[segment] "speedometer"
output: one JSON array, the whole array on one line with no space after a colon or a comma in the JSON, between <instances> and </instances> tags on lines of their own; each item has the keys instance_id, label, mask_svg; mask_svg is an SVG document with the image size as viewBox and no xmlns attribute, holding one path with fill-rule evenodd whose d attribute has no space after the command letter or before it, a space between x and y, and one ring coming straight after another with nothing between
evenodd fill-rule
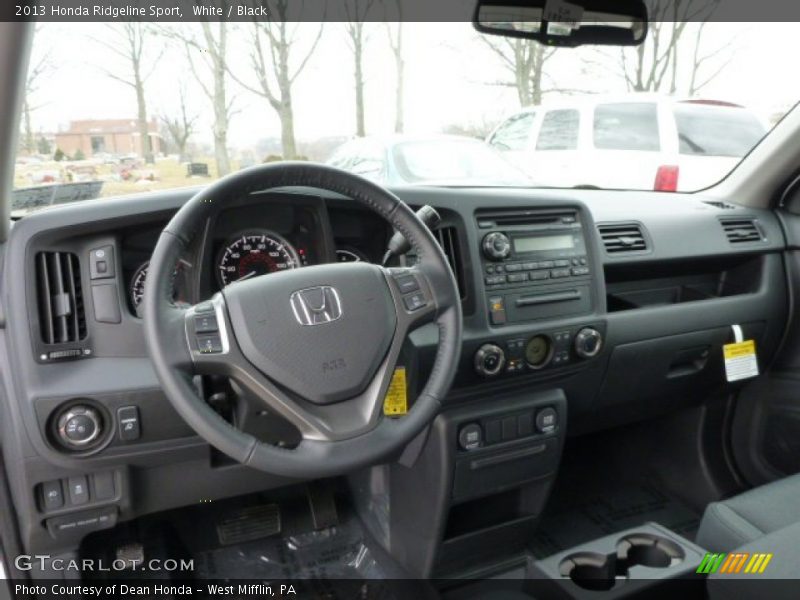
<instances>
[{"instance_id":1,"label":"speedometer","mask_svg":"<svg viewBox=\"0 0 800 600\"><path fill-rule=\"evenodd\" d=\"M297 252L291 244L283 238L271 232L263 231L256 231L242 233L227 242L220 252L217 264L217 272L220 284L224 287L236 281L274 272L295 268L301 265Z\"/></svg>"}]
</instances>

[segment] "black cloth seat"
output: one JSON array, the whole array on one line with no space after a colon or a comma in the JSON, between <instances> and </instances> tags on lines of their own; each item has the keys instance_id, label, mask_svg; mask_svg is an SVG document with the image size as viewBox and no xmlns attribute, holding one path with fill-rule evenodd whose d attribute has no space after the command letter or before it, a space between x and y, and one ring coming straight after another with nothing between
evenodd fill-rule
<instances>
[{"instance_id":1,"label":"black cloth seat","mask_svg":"<svg viewBox=\"0 0 800 600\"><path fill-rule=\"evenodd\" d=\"M696 539L698 545L712 552L727 552L781 529L800 522L800 473L753 489L723 501L709 504L703 516Z\"/></svg>"}]
</instances>

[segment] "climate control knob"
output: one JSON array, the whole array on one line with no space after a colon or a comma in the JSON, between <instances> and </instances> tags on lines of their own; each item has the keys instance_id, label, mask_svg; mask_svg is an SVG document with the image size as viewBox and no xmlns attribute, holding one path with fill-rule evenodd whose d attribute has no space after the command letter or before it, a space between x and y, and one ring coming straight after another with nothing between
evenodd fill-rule
<instances>
[{"instance_id":1,"label":"climate control knob","mask_svg":"<svg viewBox=\"0 0 800 600\"><path fill-rule=\"evenodd\" d=\"M511 249L511 244L508 236L501 232L493 232L487 234L483 239L482 247L484 255L489 259L495 261L502 260L509 256Z\"/></svg>"},{"instance_id":2,"label":"climate control knob","mask_svg":"<svg viewBox=\"0 0 800 600\"><path fill-rule=\"evenodd\" d=\"M596 356L602 348L603 341L602 334L592 327L585 327L578 332L575 338L574 345L576 353L579 357L586 359Z\"/></svg>"},{"instance_id":3,"label":"climate control knob","mask_svg":"<svg viewBox=\"0 0 800 600\"><path fill-rule=\"evenodd\" d=\"M60 441L69 448L84 448L90 445L98 439L102 432L102 418L96 409L82 405L77 405L71 407L60 415L57 422L57 431Z\"/></svg>"},{"instance_id":4,"label":"climate control knob","mask_svg":"<svg viewBox=\"0 0 800 600\"><path fill-rule=\"evenodd\" d=\"M484 377L492 377L501 373L506 361L503 349L496 345L487 343L481 346L476 353L474 359L474 367L477 373Z\"/></svg>"}]
</instances>

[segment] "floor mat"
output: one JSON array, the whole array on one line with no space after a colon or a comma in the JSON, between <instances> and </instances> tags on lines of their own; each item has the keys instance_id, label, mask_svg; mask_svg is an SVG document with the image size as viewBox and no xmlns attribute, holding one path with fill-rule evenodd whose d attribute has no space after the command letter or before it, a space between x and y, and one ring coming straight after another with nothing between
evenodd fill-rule
<instances>
[{"instance_id":1,"label":"floor mat","mask_svg":"<svg viewBox=\"0 0 800 600\"><path fill-rule=\"evenodd\" d=\"M653 484L632 484L601 492L593 493L587 490L578 490L574 493L562 493L552 498L530 545L531 550L537 558L542 558L582 543L651 521L656 522L689 539L693 539L699 525L699 515L687 506L662 492Z\"/></svg>"}]
</instances>

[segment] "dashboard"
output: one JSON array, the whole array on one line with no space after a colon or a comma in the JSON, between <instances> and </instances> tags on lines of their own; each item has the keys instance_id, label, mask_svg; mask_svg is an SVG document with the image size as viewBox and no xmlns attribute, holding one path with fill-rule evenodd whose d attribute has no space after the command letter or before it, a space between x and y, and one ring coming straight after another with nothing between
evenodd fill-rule
<instances>
[{"instance_id":1,"label":"dashboard","mask_svg":"<svg viewBox=\"0 0 800 600\"><path fill-rule=\"evenodd\" d=\"M413 208L431 204L443 218L435 233L458 282L464 316L461 360L433 436L443 435L440 481L449 482L443 492L462 499L517 484L518 470L489 469L465 479L451 470L469 469L469 452L500 453L507 445L539 443L548 471L558 464L558 439L647 418L682 405L704 402L710 393L726 389L721 346L732 339L732 324L756 341L761 363L766 366L780 344L789 312L782 226L773 212L726 205L695 196L619 191L416 187L393 190ZM147 284L147 264L162 228L193 193L189 189L85 202L40 211L15 222L3 261L3 372L12 374L4 386L3 441L27 548L52 550L53 541L73 548L81 533L54 535L42 523L58 523L77 507L45 505L44 485L112 473L116 492L110 499L94 499L81 509L112 510L121 520L196 502L198 498L228 496L285 485L291 481L236 465L200 439L176 413L164 395L147 356L139 304ZM393 231L380 217L348 198L308 189L253 194L227 202L198 230L175 266L173 301L195 304L238 280L316 264L358 260L379 263ZM245 411L229 400L237 392L219 377L194 382L212 409L264 440L290 444L293 434L281 420L255 407ZM431 324L411 333L404 354L411 403L427 377L437 348L438 330ZM99 432L85 446L71 442L65 422L94 418ZM76 311L62 310L67 300Z\"/></svg>"}]
</instances>

